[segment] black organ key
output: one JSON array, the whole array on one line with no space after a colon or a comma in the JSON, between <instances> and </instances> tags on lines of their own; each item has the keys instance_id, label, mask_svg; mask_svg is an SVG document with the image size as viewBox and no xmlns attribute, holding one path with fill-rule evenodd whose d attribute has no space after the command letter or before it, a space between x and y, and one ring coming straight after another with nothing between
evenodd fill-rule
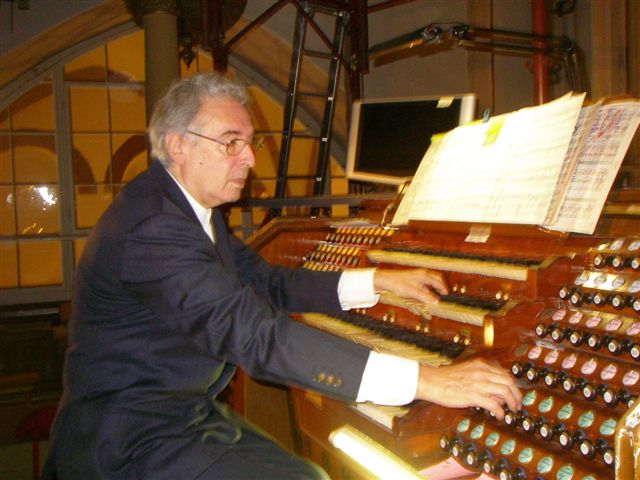
<instances>
[{"instance_id":1,"label":"black organ key","mask_svg":"<svg viewBox=\"0 0 640 480\"><path fill-rule=\"evenodd\" d=\"M378 334L383 337L411 344L429 351L437 352L450 358L454 358L460 354L465 348L463 345L451 342L435 337L397 327L390 324L375 319L363 314L352 312L347 312L336 316L336 318L359 327L367 329Z\"/></svg>"},{"instance_id":2,"label":"black organ key","mask_svg":"<svg viewBox=\"0 0 640 480\"><path fill-rule=\"evenodd\" d=\"M538 260L523 258L498 256L494 255L483 255L469 252L449 251L437 249L406 247L385 247L384 251L394 252L420 254L434 256L440 256L461 259L477 260L481 261L526 266L535 266L542 263Z\"/></svg>"}]
</instances>

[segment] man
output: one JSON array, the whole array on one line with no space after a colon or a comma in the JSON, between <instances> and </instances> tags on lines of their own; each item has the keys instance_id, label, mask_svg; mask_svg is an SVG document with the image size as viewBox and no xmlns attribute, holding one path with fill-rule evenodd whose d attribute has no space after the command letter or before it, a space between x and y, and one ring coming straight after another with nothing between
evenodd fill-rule
<instances>
[{"instance_id":1,"label":"man","mask_svg":"<svg viewBox=\"0 0 640 480\"><path fill-rule=\"evenodd\" d=\"M376 293L385 290L427 302L436 300L433 290L443 293L448 290L439 274L420 269L403 271L367 270L342 274L273 268L226 231L217 206L239 199L250 168L254 166L254 132L246 107L247 97L244 88L213 73L176 83L159 103L149 126L152 154L157 160L119 194L94 229L83 252L75 277L69 347L65 365L65 391L53 430L48 475L62 479L133 479L322 478L323 471L291 456L243 423L214 399L226 385L238 364L254 378L312 389L341 400L402 404L418 398L454 406L480 406L501 417L504 405L517 410L521 397L510 375L495 367L479 362L433 370L408 360L371 353L366 348L293 322L286 311L337 312L344 308L375 303Z\"/></svg>"}]
</instances>

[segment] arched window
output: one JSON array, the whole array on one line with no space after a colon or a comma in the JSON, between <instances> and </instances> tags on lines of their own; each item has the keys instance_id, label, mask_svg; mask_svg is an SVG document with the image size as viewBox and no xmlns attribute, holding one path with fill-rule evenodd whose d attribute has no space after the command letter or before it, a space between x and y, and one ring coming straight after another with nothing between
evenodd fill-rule
<instances>
[{"instance_id":1,"label":"arched window","mask_svg":"<svg viewBox=\"0 0 640 480\"><path fill-rule=\"evenodd\" d=\"M144 89L144 33L134 25L121 26L59 54L36 67L25 76L29 79L18 87L12 86L10 95L0 95L0 305L64 301L70 299L72 274L89 232L123 185L147 167L145 102ZM266 147L260 151L245 194L254 197L272 197L275 190L281 136L282 100L284 93L265 80L265 85L251 85L248 90L252 100L251 113L256 131L266 134ZM316 141L302 139L293 146L288 174L287 196L303 196L312 194L317 146ZM240 227L238 233L246 233L261 224L267 209L255 206L248 213L233 208L228 218L231 228ZM213 71L211 54L198 50L194 61L188 67L182 62L180 67L183 78L201 71ZM331 162L331 190L335 193L347 193L347 183L342 167ZM315 124L308 115L306 122L296 121L295 130L305 131ZM254 72L247 77L260 82L261 76Z\"/></svg>"},{"instance_id":2,"label":"arched window","mask_svg":"<svg viewBox=\"0 0 640 480\"><path fill-rule=\"evenodd\" d=\"M132 28L128 33L98 46L77 46L57 64L52 66L17 98L0 106L0 281L1 304L42 302L66 300L70 297L72 272L85 240L91 229L122 186L146 168L144 77L144 37L142 31Z\"/></svg>"}]
</instances>

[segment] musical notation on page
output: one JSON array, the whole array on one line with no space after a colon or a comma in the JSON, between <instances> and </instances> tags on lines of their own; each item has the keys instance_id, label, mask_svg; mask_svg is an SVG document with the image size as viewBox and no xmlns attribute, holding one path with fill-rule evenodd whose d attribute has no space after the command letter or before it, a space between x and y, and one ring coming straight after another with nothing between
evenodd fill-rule
<instances>
[{"instance_id":1,"label":"musical notation on page","mask_svg":"<svg viewBox=\"0 0 640 480\"><path fill-rule=\"evenodd\" d=\"M583 108L577 127L576 137L583 138L576 148L579 152L576 157L555 221L550 222L546 227L555 230L592 234L606 198L640 121L640 101L621 101L610 104L597 104Z\"/></svg>"},{"instance_id":2,"label":"musical notation on page","mask_svg":"<svg viewBox=\"0 0 640 480\"><path fill-rule=\"evenodd\" d=\"M582 104L584 95L568 95L542 106L527 108L508 114L495 117L483 122L464 125L449 132L437 142L437 150L426 155L427 166L419 171L421 178L409 188L412 199L409 219L478 222L539 224L544 221Z\"/></svg>"},{"instance_id":3,"label":"musical notation on page","mask_svg":"<svg viewBox=\"0 0 640 480\"><path fill-rule=\"evenodd\" d=\"M396 225L415 220L525 224L540 225L553 230L593 233L606 197L638 125L640 114L640 101L634 100L604 103L583 107L584 94L568 94L549 103L494 117L486 121L464 125L434 139L399 207L393 221Z\"/></svg>"}]
</instances>

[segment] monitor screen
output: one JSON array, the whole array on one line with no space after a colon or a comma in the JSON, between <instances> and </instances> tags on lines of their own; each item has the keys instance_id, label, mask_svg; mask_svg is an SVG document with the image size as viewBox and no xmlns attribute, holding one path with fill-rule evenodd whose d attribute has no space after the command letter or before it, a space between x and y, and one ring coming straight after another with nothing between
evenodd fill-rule
<instances>
[{"instance_id":1,"label":"monitor screen","mask_svg":"<svg viewBox=\"0 0 640 480\"><path fill-rule=\"evenodd\" d=\"M476 101L475 94L463 94L459 95L407 98L357 100L353 105L347 156L347 179L396 185L401 185L412 178L429 146L432 135L446 132L462 124L474 120Z\"/></svg>"}]
</instances>

